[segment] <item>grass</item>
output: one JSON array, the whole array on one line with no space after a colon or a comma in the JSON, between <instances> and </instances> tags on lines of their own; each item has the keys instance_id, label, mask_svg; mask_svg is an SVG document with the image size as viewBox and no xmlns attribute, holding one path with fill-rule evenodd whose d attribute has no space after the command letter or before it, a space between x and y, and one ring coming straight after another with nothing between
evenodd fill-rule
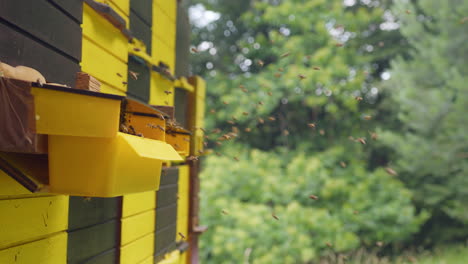
<instances>
[{"instance_id":1,"label":"grass","mask_svg":"<svg viewBox=\"0 0 468 264\"><path fill-rule=\"evenodd\" d=\"M331 255L323 259L318 263L323 264L463 264L468 263L468 245L453 245L449 246L445 246L437 248L432 251L423 251L421 252L407 251L396 257L388 257L390 256L381 257L377 255L377 251L373 251L359 250L352 254L348 255Z\"/></svg>"}]
</instances>

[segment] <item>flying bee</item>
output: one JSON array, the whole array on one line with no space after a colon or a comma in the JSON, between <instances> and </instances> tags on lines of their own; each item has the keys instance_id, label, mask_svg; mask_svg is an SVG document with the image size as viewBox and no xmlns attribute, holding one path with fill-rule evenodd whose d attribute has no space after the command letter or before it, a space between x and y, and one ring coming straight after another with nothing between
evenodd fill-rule
<instances>
[{"instance_id":1,"label":"flying bee","mask_svg":"<svg viewBox=\"0 0 468 264\"><path fill-rule=\"evenodd\" d=\"M218 156L221 156L221 153L220 152L216 152L214 153Z\"/></svg>"},{"instance_id":2,"label":"flying bee","mask_svg":"<svg viewBox=\"0 0 468 264\"><path fill-rule=\"evenodd\" d=\"M236 161L239 161L239 158L235 156L232 158Z\"/></svg>"},{"instance_id":3,"label":"flying bee","mask_svg":"<svg viewBox=\"0 0 468 264\"><path fill-rule=\"evenodd\" d=\"M314 65L313 70L318 70L316 71L320 70L320 67L316 66L315 66Z\"/></svg>"},{"instance_id":4,"label":"flying bee","mask_svg":"<svg viewBox=\"0 0 468 264\"><path fill-rule=\"evenodd\" d=\"M325 131L322 129L320 129L319 132L319 134L323 136L324 134L325 136Z\"/></svg>"},{"instance_id":5,"label":"flying bee","mask_svg":"<svg viewBox=\"0 0 468 264\"><path fill-rule=\"evenodd\" d=\"M357 138L356 141L362 143L360 144L365 145L366 144L366 140L363 138Z\"/></svg>"},{"instance_id":6,"label":"flying bee","mask_svg":"<svg viewBox=\"0 0 468 264\"><path fill-rule=\"evenodd\" d=\"M301 74L298 75L298 76L300 80L303 80L307 77L305 75Z\"/></svg>"},{"instance_id":7,"label":"flying bee","mask_svg":"<svg viewBox=\"0 0 468 264\"><path fill-rule=\"evenodd\" d=\"M199 129L203 132L206 133L206 130L204 128L200 127L197 129Z\"/></svg>"},{"instance_id":8,"label":"flying bee","mask_svg":"<svg viewBox=\"0 0 468 264\"><path fill-rule=\"evenodd\" d=\"M225 105L228 105L229 103L225 101L223 101L224 106Z\"/></svg>"},{"instance_id":9,"label":"flying bee","mask_svg":"<svg viewBox=\"0 0 468 264\"><path fill-rule=\"evenodd\" d=\"M235 123L234 121L229 120L226 122L232 125L236 124Z\"/></svg>"},{"instance_id":10,"label":"flying bee","mask_svg":"<svg viewBox=\"0 0 468 264\"><path fill-rule=\"evenodd\" d=\"M318 196L314 195L309 195L309 198L314 200L318 200L319 199Z\"/></svg>"},{"instance_id":11,"label":"flying bee","mask_svg":"<svg viewBox=\"0 0 468 264\"><path fill-rule=\"evenodd\" d=\"M174 145L176 149L180 149L180 147L177 143L175 144Z\"/></svg>"},{"instance_id":12,"label":"flying bee","mask_svg":"<svg viewBox=\"0 0 468 264\"><path fill-rule=\"evenodd\" d=\"M185 159L188 161L193 161L198 160L198 157L196 156L190 156Z\"/></svg>"},{"instance_id":13,"label":"flying bee","mask_svg":"<svg viewBox=\"0 0 468 264\"><path fill-rule=\"evenodd\" d=\"M115 73L118 75L116 76L123 77L122 74L118 73Z\"/></svg>"},{"instance_id":14,"label":"flying bee","mask_svg":"<svg viewBox=\"0 0 468 264\"><path fill-rule=\"evenodd\" d=\"M356 95L355 100L360 101L364 100L363 99L361 96L357 96Z\"/></svg>"},{"instance_id":15,"label":"flying bee","mask_svg":"<svg viewBox=\"0 0 468 264\"><path fill-rule=\"evenodd\" d=\"M278 72L273 75L277 78L280 78L281 77L281 73Z\"/></svg>"},{"instance_id":16,"label":"flying bee","mask_svg":"<svg viewBox=\"0 0 468 264\"><path fill-rule=\"evenodd\" d=\"M229 212L223 209L222 211L221 209L221 213L225 215L229 215Z\"/></svg>"},{"instance_id":17,"label":"flying bee","mask_svg":"<svg viewBox=\"0 0 468 264\"><path fill-rule=\"evenodd\" d=\"M272 92L268 92L266 93L270 96L272 96Z\"/></svg>"},{"instance_id":18,"label":"flying bee","mask_svg":"<svg viewBox=\"0 0 468 264\"><path fill-rule=\"evenodd\" d=\"M178 232L178 234L181 238L181 239L185 240L187 238L180 232Z\"/></svg>"},{"instance_id":19,"label":"flying bee","mask_svg":"<svg viewBox=\"0 0 468 264\"><path fill-rule=\"evenodd\" d=\"M282 54L281 53L280 58L285 58L290 55L291 55L291 52L286 52Z\"/></svg>"},{"instance_id":20,"label":"flying bee","mask_svg":"<svg viewBox=\"0 0 468 264\"><path fill-rule=\"evenodd\" d=\"M330 242L326 242L326 245L331 248L333 246Z\"/></svg>"},{"instance_id":21,"label":"flying bee","mask_svg":"<svg viewBox=\"0 0 468 264\"><path fill-rule=\"evenodd\" d=\"M122 81L123 86L124 85L127 85L129 83L125 81Z\"/></svg>"},{"instance_id":22,"label":"flying bee","mask_svg":"<svg viewBox=\"0 0 468 264\"><path fill-rule=\"evenodd\" d=\"M264 65L264 62L263 61L259 59L257 62L257 64L261 67L265 66Z\"/></svg>"},{"instance_id":23,"label":"flying bee","mask_svg":"<svg viewBox=\"0 0 468 264\"><path fill-rule=\"evenodd\" d=\"M312 128L316 128L316 124L314 123L310 123L306 125L308 125L308 127Z\"/></svg>"},{"instance_id":24,"label":"flying bee","mask_svg":"<svg viewBox=\"0 0 468 264\"><path fill-rule=\"evenodd\" d=\"M340 43L336 43L335 46L337 47L341 47L345 44Z\"/></svg>"},{"instance_id":25,"label":"flying bee","mask_svg":"<svg viewBox=\"0 0 468 264\"><path fill-rule=\"evenodd\" d=\"M169 105L169 102L168 101L164 101L165 104L168 105Z\"/></svg>"},{"instance_id":26,"label":"flying bee","mask_svg":"<svg viewBox=\"0 0 468 264\"><path fill-rule=\"evenodd\" d=\"M216 134L221 132L221 129L217 128L214 129L210 132Z\"/></svg>"},{"instance_id":27,"label":"flying bee","mask_svg":"<svg viewBox=\"0 0 468 264\"><path fill-rule=\"evenodd\" d=\"M172 93L172 91L166 90L163 92L167 95L173 94Z\"/></svg>"},{"instance_id":28,"label":"flying bee","mask_svg":"<svg viewBox=\"0 0 468 264\"><path fill-rule=\"evenodd\" d=\"M371 137L372 140L377 140L378 138L378 134L374 132L370 132L369 130L369 133Z\"/></svg>"},{"instance_id":29,"label":"flying bee","mask_svg":"<svg viewBox=\"0 0 468 264\"><path fill-rule=\"evenodd\" d=\"M340 165L342 168L346 168L347 166L347 165L344 161L340 161Z\"/></svg>"},{"instance_id":30,"label":"flying bee","mask_svg":"<svg viewBox=\"0 0 468 264\"><path fill-rule=\"evenodd\" d=\"M165 128L158 124L158 125L155 126L163 132L165 132Z\"/></svg>"},{"instance_id":31,"label":"flying bee","mask_svg":"<svg viewBox=\"0 0 468 264\"><path fill-rule=\"evenodd\" d=\"M386 167L385 170L389 175L393 176L397 176L398 174L396 171L389 167Z\"/></svg>"},{"instance_id":32,"label":"flying bee","mask_svg":"<svg viewBox=\"0 0 468 264\"><path fill-rule=\"evenodd\" d=\"M264 119L260 118L258 118L258 122L261 124L264 124Z\"/></svg>"},{"instance_id":33,"label":"flying bee","mask_svg":"<svg viewBox=\"0 0 468 264\"><path fill-rule=\"evenodd\" d=\"M245 88L240 89L245 93L248 93L248 90Z\"/></svg>"},{"instance_id":34,"label":"flying bee","mask_svg":"<svg viewBox=\"0 0 468 264\"><path fill-rule=\"evenodd\" d=\"M261 100L260 102L259 100L258 105L264 105L264 104Z\"/></svg>"},{"instance_id":35,"label":"flying bee","mask_svg":"<svg viewBox=\"0 0 468 264\"><path fill-rule=\"evenodd\" d=\"M201 155L202 153L203 155L203 151L201 150L196 151Z\"/></svg>"},{"instance_id":36,"label":"flying bee","mask_svg":"<svg viewBox=\"0 0 468 264\"><path fill-rule=\"evenodd\" d=\"M198 53L199 51L197 48L193 47L192 46L191 51L194 53Z\"/></svg>"},{"instance_id":37,"label":"flying bee","mask_svg":"<svg viewBox=\"0 0 468 264\"><path fill-rule=\"evenodd\" d=\"M203 144L206 148L208 146L208 142L204 141Z\"/></svg>"},{"instance_id":38,"label":"flying bee","mask_svg":"<svg viewBox=\"0 0 468 264\"><path fill-rule=\"evenodd\" d=\"M222 143L218 141L216 141L215 144L219 146L223 144Z\"/></svg>"},{"instance_id":39,"label":"flying bee","mask_svg":"<svg viewBox=\"0 0 468 264\"><path fill-rule=\"evenodd\" d=\"M190 139L186 138L182 139L187 142L190 142Z\"/></svg>"},{"instance_id":40,"label":"flying bee","mask_svg":"<svg viewBox=\"0 0 468 264\"><path fill-rule=\"evenodd\" d=\"M249 127L245 128L245 132L251 132L251 128L247 128Z\"/></svg>"},{"instance_id":41,"label":"flying bee","mask_svg":"<svg viewBox=\"0 0 468 264\"><path fill-rule=\"evenodd\" d=\"M271 121L275 121L277 119L275 117L271 116L267 118Z\"/></svg>"},{"instance_id":42,"label":"flying bee","mask_svg":"<svg viewBox=\"0 0 468 264\"><path fill-rule=\"evenodd\" d=\"M385 43L383 41L379 41L378 44L379 47L384 47Z\"/></svg>"},{"instance_id":43,"label":"flying bee","mask_svg":"<svg viewBox=\"0 0 468 264\"><path fill-rule=\"evenodd\" d=\"M277 216L273 213L272 212L272 216L275 220L279 220L278 216Z\"/></svg>"},{"instance_id":44,"label":"flying bee","mask_svg":"<svg viewBox=\"0 0 468 264\"><path fill-rule=\"evenodd\" d=\"M140 48L136 48L136 47L132 49L136 52L138 52L142 50Z\"/></svg>"},{"instance_id":45,"label":"flying bee","mask_svg":"<svg viewBox=\"0 0 468 264\"><path fill-rule=\"evenodd\" d=\"M283 134L284 136L288 136L289 135L289 131L285 129L284 131L283 129Z\"/></svg>"},{"instance_id":46,"label":"flying bee","mask_svg":"<svg viewBox=\"0 0 468 264\"><path fill-rule=\"evenodd\" d=\"M356 215L360 213L359 212L358 210L354 210L353 213L354 214Z\"/></svg>"},{"instance_id":47,"label":"flying bee","mask_svg":"<svg viewBox=\"0 0 468 264\"><path fill-rule=\"evenodd\" d=\"M130 76L135 80L139 79L138 78L139 73L133 71L129 71Z\"/></svg>"},{"instance_id":48,"label":"flying bee","mask_svg":"<svg viewBox=\"0 0 468 264\"><path fill-rule=\"evenodd\" d=\"M210 111L209 112L213 114L217 112L216 111L215 109L210 109Z\"/></svg>"},{"instance_id":49,"label":"flying bee","mask_svg":"<svg viewBox=\"0 0 468 264\"><path fill-rule=\"evenodd\" d=\"M278 69L279 72L283 72L285 70L281 67L279 68Z\"/></svg>"},{"instance_id":50,"label":"flying bee","mask_svg":"<svg viewBox=\"0 0 468 264\"><path fill-rule=\"evenodd\" d=\"M241 113L246 116L249 115L249 114L250 113L246 112Z\"/></svg>"},{"instance_id":51,"label":"flying bee","mask_svg":"<svg viewBox=\"0 0 468 264\"><path fill-rule=\"evenodd\" d=\"M406 10L405 13L407 14L411 14L411 11L410 10Z\"/></svg>"},{"instance_id":52,"label":"flying bee","mask_svg":"<svg viewBox=\"0 0 468 264\"><path fill-rule=\"evenodd\" d=\"M372 118L372 116L370 115L365 115L363 118L366 120L371 120Z\"/></svg>"}]
</instances>

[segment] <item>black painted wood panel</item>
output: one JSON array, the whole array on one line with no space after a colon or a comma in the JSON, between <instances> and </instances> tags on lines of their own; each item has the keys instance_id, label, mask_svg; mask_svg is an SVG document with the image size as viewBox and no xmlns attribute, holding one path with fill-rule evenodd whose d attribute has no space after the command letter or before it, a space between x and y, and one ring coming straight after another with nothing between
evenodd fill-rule
<instances>
[{"instance_id":1,"label":"black painted wood panel","mask_svg":"<svg viewBox=\"0 0 468 264\"><path fill-rule=\"evenodd\" d=\"M176 86L174 99L175 101L175 117L177 121L181 126L186 128L189 127L188 122L188 100L189 96L188 91L180 88L178 88Z\"/></svg>"},{"instance_id":2,"label":"black painted wood panel","mask_svg":"<svg viewBox=\"0 0 468 264\"><path fill-rule=\"evenodd\" d=\"M78 63L58 53L28 36L7 25L0 18L0 61L7 63L13 66L23 65L34 68L42 73L48 82L52 82L66 84L70 86L74 86L76 72L80 71L80 67Z\"/></svg>"},{"instance_id":3,"label":"black painted wood panel","mask_svg":"<svg viewBox=\"0 0 468 264\"><path fill-rule=\"evenodd\" d=\"M152 37L151 24L147 24L132 10L131 9L130 16L130 30L135 38L136 38L142 41L146 45L146 49L148 54L151 55L151 49Z\"/></svg>"},{"instance_id":4,"label":"black painted wood panel","mask_svg":"<svg viewBox=\"0 0 468 264\"><path fill-rule=\"evenodd\" d=\"M190 75L189 67L190 61L190 46L191 42L190 39L191 33L191 29L188 15L187 10L183 5L179 4L177 10L176 33L176 55L175 76L180 77L184 76L186 77Z\"/></svg>"},{"instance_id":5,"label":"black painted wood panel","mask_svg":"<svg viewBox=\"0 0 468 264\"><path fill-rule=\"evenodd\" d=\"M130 1L130 5L131 11L132 11L143 21L150 27L152 26L152 0L132 0Z\"/></svg>"},{"instance_id":6,"label":"black painted wood panel","mask_svg":"<svg viewBox=\"0 0 468 264\"><path fill-rule=\"evenodd\" d=\"M53 47L76 60L77 62L81 60L81 45L82 33L80 25L74 20L62 12L49 2L42 0L37 0L33 1L27 0L0 0L0 18L3 19Z\"/></svg>"},{"instance_id":7,"label":"black painted wood panel","mask_svg":"<svg viewBox=\"0 0 468 264\"><path fill-rule=\"evenodd\" d=\"M55 4L61 8L66 14L74 18L77 22L82 23L83 7L83 0L48 0L51 2Z\"/></svg>"},{"instance_id":8,"label":"black painted wood panel","mask_svg":"<svg viewBox=\"0 0 468 264\"><path fill-rule=\"evenodd\" d=\"M110 220L120 218L121 212L121 197L111 198L89 198L70 196L69 201L69 230L73 230L102 223Z\"/></svg>"},{"instance_id":9,"label":"black painted wood panel","mask_svg":"<svg viewBox=\"0 0 468 264\"><path fill-rule=\"evenodd\" d=\"M114 264L119 263L119 250L116 248L109 250L91 258L83 262L83 264Z\"/></svg>"},{"instance_id":10,"label":"black painted wood panel","mask_svg":"<svg viewBox=\"0 0 468 264\"><path fill-rule=\"evenodd\" d=\"M112 220L107 222L71 232L68 233L67 264L75 264L82 263L87 260L119 246L120 242L120 220Z\"/></svg>"},{"instance_id":11,"label":"black painted wood panel","mask_svg":"<svg viewBox=\"0 0 468 264\"><path fill-rule=\"evenodd\" d=\"M149 102L150 90L150 70L142 59L134 56L130 56L128 62L128 70L134 72L138 74L138 78L136 79L129 77L128 81L127 94L131 97L133 97L147 103Z\"/></svg>"},{"instance_id":12,"label":"black painted wood panel","mask_svg":"<svg viewBox=\"0 0 468 264\"><path fill-rule=\"evenodd\" d=\"M177 203L178 188L178 184L171 184L173 185L169 185L161 186L160 188L157 192L157 203L156 207L159 208L168 206L172 204Z\"/></svg>"},{"instance_id":13,"label":"black painted wood panel","mask_svg":"<svg viewBox=\"0 0 468 264\"><path fill-rule=\"evenodd\" d=\"M176 240L175 242L176 234L176 224L172 224L164 229L157 232L156 231L155 240L155 254L157 260L159 257L176 249Z\"/></svg>"},{"instance_id":14,"label":"black painted wood panel","mask_svg":"<svg viewBox=\"0 0 468 264\"><path fill-rule=\"evenodd\" d=\"M173 204L168 206L156 209L156 231L162 230L163 229L171 225L176 223L177 217L177 204Z\"/></svg>"},{"instance_id":15,"label":"black painted wood panel","mask_svg":"<svg viewBox=\"0 0 468 264\"><path fill-rule=\"evenodd\" d=\"M177 184L178 182L179 169L176 167L166 167L168 168L163 168L161 175L160 183L160 187L161 186L172 184Z\"/></svg>"}]
</instances>

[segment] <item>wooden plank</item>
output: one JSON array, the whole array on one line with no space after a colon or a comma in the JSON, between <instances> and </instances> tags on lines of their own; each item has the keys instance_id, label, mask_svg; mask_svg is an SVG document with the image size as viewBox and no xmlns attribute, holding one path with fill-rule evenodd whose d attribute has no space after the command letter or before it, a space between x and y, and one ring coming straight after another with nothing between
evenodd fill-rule
<instances>
[{"instance_id":1,"label":"wooden plank","mask_svg":"<svg viewBox=\"0 0 468 264\"><path fill-rule=\"evenodd\" d=\"M122 217L126 217L140 213L149 210L154 209L156 205L156 191L148 191L150 192L145 192L127 195L123 196L122 213Z\"/></svg>"},{"instance_id":2,"label":"wooden plank","mask_svg":"<svg viewBox=\"0 0 468 264\"><path fill-rule=\"evenodd\" d=\"M130 1L130 5L131 11L132 11L137 15L150 27L152 26L152 0L132 0Z\"/></svg>"},{"instance_id":3,"label":"wooden plank","mask_svg":"<svg viewBox=\"0 0 468 264\"><path fill-rule=\"evenodd\" d=\"M174 100L175 110L175 118L179 124L183 127L188 127L188 113L188 91L176 87L175 92Z\"/></svg>"},{"instance_id":4,"label":"wooden plank","mask_svg":"<svg viewBox=\"0 0 468 264\"><path fill-rule=\"evenodd\" d=\"M73 230L105 222L112 219L119 218L120 216L121 197L109 198L89 198L70 196L69 203L69 230Z\"/></svg>"},{"instance_id":5,"label":"wooden plank","mask_svg":"<svg viewBox=\"0 0 468 264\"><path fill-rule=\"evenodd\" d=\"M190 75L189 67L190 63L190 46L191 42L190 38L191 34L191 28L187 11L187 9L179 5L177 11L176 34L176 55L175 74L177 77L188 76Z\"/></svg>"},{"instance_id":6,"label":"wooden plank","mask_svg":"<svg viewBox=\"0 0 468 264\"><path fill-rule=\"evenodd\" d=\"M150 69L143 63L133 56L130 56L128 64L128 70L138 73L138 77L136 80L133 78L129 78L128 82L127 93L128 95L136 98L146 103L150 102L149 101L150 91Z\"/></svg>"},{"instance_id":7,"label":"wooden plank","mask_svg":"<svg viewBox=\"0 0 468 264\"><path fill-rule=\"evenodd\" d=\"M168 253L176 248L176 240L175 242L176 234L176 223L173 224L157 232L155 236L155 254L157 257L165 254Z\"/></svg>"},{"instance_id":8,"label":"wooden plank","mask_svg":"<svg viewBox=\"0 0 468 264\"><path fill-rule=\"evenodd\" d=\"M153 233L141 238L136 241L120 248L120 264L133 264L138 263L144 260L150 256L154 254L154 247L155 237L154 233Z\"/></svg>"},{"instance_id":9,"label":"wooden plank","mask_svg":"<svg viewBox=\"0 0 468 264\"><path fill-rule=\"evenodd\" d=\"M119 252L117 248L112 248L114 249L109 250L91 258L83 262L83 264L113 264L118 263L119 256L118 254Z\"/></svg>"},{"instance_id":10,"label":"wooden plank","mask_svg":"<svg viewBox=\"0 0 468 264\"><path fill-rule=\"evenodd\" d=\"M0 18L5 20L44 42L54 47L72 57L78 62L81 60L81 29L78 23L63 13L50 3L46 1L14 0L16 1L0 1Z\"/></svg>"},{"instance_id":11,"label":"wooden plank","mask_svg":"<svg viewBox=\"0 0 468 264\"><path fill-rule=\"evenodd\" d=\"M160 188L157 192L157 203L156 207L159 208L167 206L173 204L177 202L177 198L178 186L177 184L171 184L173 185L169 185L161 186Z\"/></svg>"},{"instance_id":12,"label":"wooden plank","mask_svg":"<svg viewBox=\"0 0 468 264\"><path fill-rule=\"evenodd\" d=\"M165 167L167 168L163 168L161 175L160 186L168 185L172 184L176 184L178 183L179 171L178 167Z\"/></svg>"},{"instance_id":13,"label":"wooden plank","mask_svg":"<svg viewBox=\"0 0 468 264\"><path fill-rule=\"evenodd\" d=\"M50 196L46 197L30 198L7 200L0 200L0 211L2 216L0 218L0 248L8 247L18 243L22 243L37 239L50 234L66 230L68 219L68 196Z\"/></svg>"},{"instance_id":14,"label":"wooden plank","mask_svg":"<svg viewBox=\"0 0 468 264\"><path fill-rule=\"evenodd\" d=\"M165 207L156 209L156 231L157 231L161 230L171 225L176 224L177 214L177 205L176 203Z\"/></svg>"},{"instance_id":15,"label":"wooden plank","mask_svg":"<svg viewBox=\"0 0 468 264\"><path fill-rule=\"evenodd\" d=\"M83 0L49 0L57 5L70 16L80 23L82 22L83 6Z\"/></svg>"},{"instance_id":16,"label":"wooden plank","mask_svg":"<svg viewBox=\"0 0 468 264\"><path fill-rule=\"evenodd\" d=\"M121 245L125 245L130 243L150 233L153 233L155 229L155 210L144 212L136 215L121 219Z\"/></svg>"},{"instance_id":17,"label":"wooden plank","mask_svg":"<svg viewBox=\"0 0 468 264\"><path fill-rule=\"evenodd\" d=\"M16 264L53 264L66 263L67 245L67 232L62 232L43 239L9 248L0 251L0 263L5 264L15 263Z\"/></svg>"},{"instance_id":18,"label":"wooden plank","mask_svg":"<svg viewBox=\"0 0 468 264\"><path fill-rule=\"evenodd\" d=\"M132 33L134 37L142 41L146 46L146 50L149 55L151 55L151 51L152 47L151 45L152 39L152 35L151 24L148 24L138 16L139 15L132 10L131 9L130 16L130 30Z\"/></svg>"},{"instance_id":19,"label":"wooden plank","mask_svg":"<svg viewBox=\"0 0 468 264\"><path fill-rule=\"evenodd\" d=\"M73 86L75 82L75 76L76 72L80 71L80 67L78 63L58 53L39 43L33 39L22 34L7 25L0 23L0 60L13 66L24 65L38 70L45 77L48 82L54 82Z\"/></svg>"},{"instance_id":20,"label":"wooden plank","mask_svg":"<svg viewBox=\"0 0 468 264\"><path fill-rule=\"evenodd\" d=\"M69 233L68 238L67 263L70 264L75 264L82 263L86 260L112 249L118 247L119 243L120 224L118 220L112 220L107 222L82 229L77 230Z\"/></svg>"}]
</instances>

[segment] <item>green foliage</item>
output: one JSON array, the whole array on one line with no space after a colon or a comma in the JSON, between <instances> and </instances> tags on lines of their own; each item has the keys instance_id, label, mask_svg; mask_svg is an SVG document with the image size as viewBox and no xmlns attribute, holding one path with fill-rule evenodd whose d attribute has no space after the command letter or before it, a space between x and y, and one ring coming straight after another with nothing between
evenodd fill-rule
<instances>
[{"instance_id":1,"label":"green foliage","mask_svg":"<svg viewBox=\"0 0 468 264\"><path fill-rule=\"evenodd\" d=\"M466 227L468 223L468 160L468 118L466 111L468 104L468 63L468 46L464 44L468 41L466 24L460 24L468 9L468 3L464 1L448 1L422 0L415 5L401 2L394 7L394 13L401 14L402 26L401 30L411 45L411 60L397 59L392 64L392 78L383 85L389 91L391 104L397 106L397 115L402 125L398 130L388 130L380 134L383 144L394 150L394 163L402 179L414 192L414 199L419 208L425 208L431 211L432 216L423 232L430 243L459 238L466 238L468 231ZM410 15L403 11L409 9Z\"/></svg>"}]
</instances>

